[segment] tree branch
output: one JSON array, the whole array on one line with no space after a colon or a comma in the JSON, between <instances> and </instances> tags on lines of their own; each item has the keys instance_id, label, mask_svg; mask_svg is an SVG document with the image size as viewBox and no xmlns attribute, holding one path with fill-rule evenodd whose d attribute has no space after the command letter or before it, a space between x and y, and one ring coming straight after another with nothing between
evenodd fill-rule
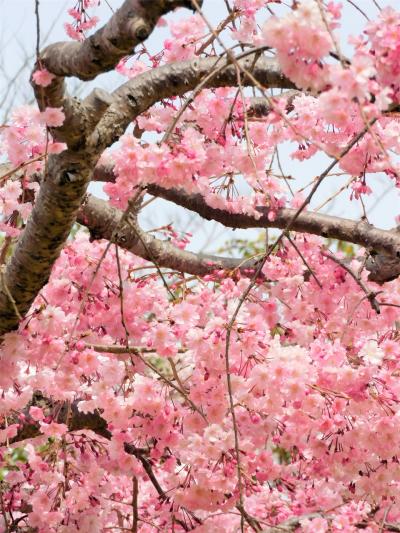
<instances>
[{"instance_id":1,"label":"tree branch","mask_svg":"<svg viewBox=\"0 0 400 533\"><path fill-rule=\"evenodd\" d=\"M249 118L254 117L263 117L269 114L273 110L271 106L267 100L263 97L251 97L249 100L249 104L247 108L247 114ZM277 101L283 99L287 100L286 111L293 111L293 101L297 96L304 95L305 93L295 89L291 89L286 91L281 94L271 97L272 100Z\"/></svg>"},{"instance_id":2,"label":"tree branch","mask_svg":"<svg viewBox=\"0 0 400 533\"><path fill-rule=\"evenodd\" d=\"M71 97L64 88L64 82L60 86L60 94L52 94L51 88L58 83L54 82L51 86L46 88L39 87L32 83L39 109L43 110L48 107L62 108L65 115L64 123L59 128L49 128L53 138L59 142L65 142L69 148L76 149L83 148L85 144L88 134L92 132L104 112L111 103L113 98L104 90L96 88L82 101L75 97Z\"/></svg>"},{"instance_id":3,"label":"tree branch","mask_svg":"<svg viewBox=\"0 0 400 533\"><path fill-rule=\"evenodd\" d=\"M19 417L20 413L16 413L15 420L10 415L8 418L8 424L19 423L20 427L16 436L9 440L11 444L40 436L41 433L39 424L31 418L29 411L30 407L34 406L42 409L46 416L52 417L55 422L67 424L69 431L90 430L99 435L107 439L111 439L111 433L107 428L107 422L103 419L98 411L91 413L84 413L79 411L78 407L79 401L72 402L71 404L58 402L43 396L41 392L37 391L33 395L32 399L22 411L24 418Z\"/></svg>"},{"instance_id":4,"label":"tree branch","mask_svg":"<svg viewBox=\"0 0 400 533\"><path fill-rule=\"evenodd\" d=\"M384 259L393 258L387 275L392 274L395 278L400 272L400 232L396 230L386 230L377 228L364 221L355 221L343 218L311 212L302 212L291 227L293 231L313 234L327 238L334 238L362 246L371 251L386 255ZM285 208L278 211L274 220L268 220L268 209L263 207L258 208L261 214L260 219L248 214L233 213L209 206L201 194L189 194L182 190L174 189L166 189L154 184L148 184L147 191L151 194L176 204L198 214L206 220L214 220L227 227L244 229L251 228L270 228L285 229L289 221L291 221L295 213L295 209ZM99 165L95 169L91 179L95 181L114 182L116 178L111 165ZM377 263L374 268L375 277L371 281L377 281L379 267ZM373 265L368 268L372 271ZM376 255L374 260L378 261ZM393 269L395 264L397 270Z\"/></svg>"},{"instance_id":5,"label":"tree branch","mask_svg":"<svg viewBox=\"0 0 400 533\"><path fill-rule=\"evenodd\" d=\"M73 76L85 81L94 79L99 74L112 70L119 61L125 56L131 54L135 46L147 39L153 30L159 18L166 13L178 7L194 8L190 0L126 0L104 26L82 42L58 42L47 47L40 53L40 58L44 66L52 73L59 77L69 77Z\"/></svg>"},{"instance_id":6,"label":"tree branch","mask_svg":"<svg viewBox=\"0 0 400 533\"><path fill-rule=\"evenodd\" d=\"M124 84L113 93L114 102L103 115L89 141L92 146L105 148L117 140L133 119L158 101L173 96L178 96L195 89L200 83L204 83L203 88L233 86L237 85L237 74L235 65L230 64L229 59L222 56L199 58L165 65L145 72ZM238 56L238 63L245 69L251 71L254 78L266 88L274 88L291 89L295 88L294 84L282 74L279 64L276 59L261 55L255 59L254 55L260 52L255 49L244 53ZM244 76L243 85L253 85L253 81Z\"/></svg>"},{"instance_id":7,"label":"tree branch","mask_svg":"<svg viewBox=\"0 0 400 533\"><path fill-rule=\"evenodd\" d=\"M39 423L33 420L28 412L31 406L40 407L46 415L51 417L55 422L66 424L70 432L74 431L89 430L106 439L111 440L112 434L107 428L107 422L101 416L100 412L97 410L91 413L83 413L79 411L79 399L72 403L66 402L56 402L42 395L40 391L37 391L23 411L24 418L18 417L19 413L15 414L15 419L8 417L8 424L20 423L20 428L16 436L8 441L11 445L21 441L38 437L42 435ZM124 442L124 449L127 454L134 455L139 461L162 501L168 501L168 496L158 481L153 469L151 461L148 457L150 449L140 448L130 443ZM185 508L185 510L199 525L202 521L191 511ZM186 532L189 530L183 521L176 519Z\"/></svg>"},{"instance_id":8,"label":"tree branch","mask_svg":"<svg viewBox=\"0 0 400 533\"><path fill-rule=\"evenodd\" d=\"M381 284L396 279L400 274L400 259L396 256L391 256L385 253L379 253L375 254L371 254L366 261L366 269L370 272L368 278L371 281ZM395 227L390 232L400 235L400 227Z\"/></svg>"},{"instance_id":9,"label":"tree branch","mask_svg":"<svg viewBox=\"0 0 400 533\"><path fill-rule=\"evenodd\" d=\"M56 139L71 146L81 139L85 138L90 128L90 118L93 113L93 109L87 109L79 99L70 96L65 89L64 77L75 76L82 80L91 80L99 74L109 71L114 68L121 58L131 53L135 46L145 40L153 30L159 18L167 12L179 7L193 7L190 0L126 0L103 27L82 42L58 42L47 47L41 52L34 69L45 68L55 76L51 83L47 87L39 86L32 81L36 99L41 110L47 107L62 107L66 116L63 126L52 132Z\"/></svg>"},{"instance_id":10,"label":"tree branch","mask_svg":"<svg viewBox=\"0 0 400 533\"><path fill-rule=\"evenodd\" d=\"M17 327L19 322L19 318L9 300L8 291L12 295L20 315L25 315L37 294L48 280L53 265L59 254L76 218L76 214L86 190L92 167L96 162L95 155L80 150L74 151L70 150L49 157L47 168L47 174L42 181L39 193L31 215L10 259L3 277L4 286L0 288L0 335Z\"/></svg>"},{"instance_id":11,"label":"tree branch","mask_svg":"<svg viewBox=\"0 0 400 533\"><path fill-rule=\"evenodd\" d=\"M370 250L385 253L393 257L400 258L400 234L393 231L376 228L365 221L355 221L343 218L311 212L302 212L292 224L291 229L297 232L313 234L328 238L333 238L360 245ZM232 213L209 206L200 194L188 194L181 190L173 189L164 189L156 185L149 185L147 189L149 193L168 200L197 213L207 220L215 220L228 227L239 228L272 228L285 229L287 225L293 218L297 210L288 208L279 209L273 221L268 219L268 208L261 207L257 209L262 214L258 219L252 215Z\"/></svg>"},{"instance_id":12,"label":"tree branch","mask_svg":"<svg viewBox=\"0 0 400 533\"><path fill-rule=\"evenodd\" d=\"M41 51L40 55L34 69L45 68L55 76L51 83L46 87L38 86L32 81L36 99L41 110L47 107L62 107L66 116L63 126L52 132L56 139L71 146L86 136L90 128L89 119L94 109L87 109L79 99L70 96L65 89L64 77L75 76L82 80L91 80L99 74L109 71L114 68L121 58L131 53L135 46L145 40L153 30L159 18L167 12L179 7L192 7L191 0L126 0L123 4L103 27L82 42L60 42L52 44Z\"/></svg>"},{"instance_id":13,"label":"tree branch","mask_svg":"<svg viewBox=\"0 0 400 533\"><path fill-rule=\"evenodd\" d=\"M234 270L239 269L243 275L253 275L256 262L251 259L236 259L204 254L197 254L180 249L169 242L155 238L142 230L138 225L135 232L128 224L118 230L117 235L114 239L119 246L146 260L154 262L159 266L186 273L201 276L212 273L218 270ZM93 239L103 239L110 240L120 223L123 212L111 206L105 201L88 195L78 214L77 221L88 228Z\"/></svg>"},{"instance_id":14,"label":"tree branch","mask_svg":"<svg viewBox=\"0 0 400 533\"><path fill-rule=\"evenodd\" d=\"M45 87L36 85L32 78L31 83L39 109L42 111L47 107L58 108L62 108L65 115L64 124L58 128L51 128L50 130L54 139L60 142L66 142L70 147L79 136L84 137L85 135L83 116L83 106L81 100L73 97L67 92L63 78L56 77L49 86ZM41 66L36 63L34 71Z\"/></svg>"},{"instance_id":15,"label":"tree branch","mask_svg":"<svg viewBox=\"0 0 400 533\"><path fill-rule=\"evenodd\" d=\"M70 134L70 150L48 157L47 174L42 181L39 194L28 222L3 275L0 290L0 336L18 326L20 317L25 315L40 289L47 283L51 270L76 219L76 215L86 191L90 176L102 151L102 146L85 143L88 131L99 119L97 112L93 112L93 121L85 125L83 134L79 124L85 124L85 113L80 113L80 119L73 111L60 137L67 139ZM88 79L111 68L131 47L146 38L160 16L167 11L178 6L189 5L187 0L126 0L122 6L102 29L95 33L93 37L82 43L59 43L46 48L42 58L47 69L58 76L75 75ZM95 109L96 95L89 98L88 106ZM106 101L98 106L100 115L110 103ZM53 94L54 98L62 98L61 89ZM77 136L67 128L78 127ZM60 85L61 80L57 78L52 82ZM51 92L54 88L51 84L47 90Z\"/></svg>"}]
</instances>

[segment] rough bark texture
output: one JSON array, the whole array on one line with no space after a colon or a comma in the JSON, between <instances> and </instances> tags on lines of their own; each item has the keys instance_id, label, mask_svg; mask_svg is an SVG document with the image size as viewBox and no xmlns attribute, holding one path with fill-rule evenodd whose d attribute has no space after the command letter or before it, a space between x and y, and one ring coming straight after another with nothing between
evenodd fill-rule
<instances>
[{"instance_id":1,"label":"rough bark texture","mask_svg":"<svg viewBox=\"0 0 400 533\"><path fill-rule=\"evenodd\" d=\"M107 428L107 423L102 417L99 411L88 413L83 413L79 411L79 400L69 403L56 402L49 398L44 397L39 391L34 394L32 399L23 411L25 418L22 422L16 415L15 420L9 418L8 423L20 423L20 427L16 436L12 439L10 439L9 444L16 444L27 439L32 439L41 435L39 424L30 417L29 410L31 406L36 406L41 408L46 415L50 417L57 423L63 423L67 425L69 431L75 431L88 430L92 431L99 436L108 440L112 438L112 434ZM169 497L167 492L161 486L153 470L152 461L150 457L150 450L151 442L148 447L142 448L138 447L131 443L125 441L124 449L127 454L134 455L140 462L150 481L156 490L161 501L167 501ZM182 507L199 525L202 521L191 511ZM192 529L186 525L184 521L177 519L175 521L180 525L184 531L188 531ZM30 505L24 507L24 513L29 513L32 509ZM30 531L35 532L36 528L30 529Z\"/></svg>"},{"instance_id":2,"label":"rough bark texture","mask_svg":"<svg viewBox=\"0 0 400 533\"><path fill-rule=\"evenodd\" d=\"M400 274L400 262L399 258L400 246L400 229L385 230L377 228L365 222L361 222L310 212L304 212L295 221L292 226L293 231L309 233L329 238L334 238L362 246L369 250L371 254L366 263L366 267L369 272L369 280L381 284L397 278ZM207 220L214 220L228 227L237 228L285 228L292 219L295 213L294 209L281 209L273 221L268 220L268 213L265 208L263 215L258 219L249 215L234 214L229 212L209 207L201 195L189 195L182 190L172 189L167 189L154 185L147 186L148 192L197 213ZM112 166L100 165L95 168L91 179L95 181L114 182L116 178ZM267 113L269 108L257 99L254 103L255 113Z\"/></svg>"},{"instance_id":3,"label":"rough bark texture","mask_svg":"<svg viewBox=\"0 0 400 533\"><path fill-rule=\"evenodd\" d=\"M319 236L338 239L360 245L372 251L379 252L395 258L400 258L400 233L395 231L376 228L365 221L355 221L343 218L311 212L302 212L292 224L291 229L298 232L314 234ZM200 194L188 194L181 190L173 189L164 189L155 185L148 185L148 192L152 194L163 198L197 213L207 220L215 220L228 227L239 228L253 228L257 227L285 229L296 213L295 209L284 208L278 211L273 221L269 220L267 208L259 208L262 217L258 218L250 215L230 213L224 210L213 208L208 205Z\"/></svg>"},{"instance_id":4,"label":"rough bark texture","mask_svg":"<svg viewBox=\"0 0 400 533\"><path fill-rule=\"evenodd\" d=\"M48 96L48 92L42 92L43 87L38 87L33 84L35 91L35 95L40 109L43 110L48 107L62 108L65 115L64 123L59 128L49 128L53 138L59 142L64 142L72 149L81 149L85 147L87 135L93 130L103 113L112 102L112 98L105 90L95 88L82 102L79 98L69 96L67 92L59 95L54 99Z\"/></svg>"},{"instance_id":5,"label":"rough bark texture","mask_svg":"<svg viewBox=\"0 0 400 533\"><path fill-rule=\"evenodd\" d=\"M54 422L66 424L69 432L85 430L89 430L100 436L109 440L113 435L107 428L107 423L98 410L88 413L84 413L79 410L80 399L73 402L58 402L42 395L41 391L36 391L33 396L32 399L22 411L25 417L23 421L16 416L15 420L8 418L8 424L19 423L20 427L16 436L9 440L9 444L15 444L24 440L38 437L42 435L39 423L32 419L29 413L29 409L33 406L41 408L47 417L51 418ZM131 444L125 442L125 451L130 454L134 455L138 454L145 455L148 450L138 448Z\"/></svg>"},{"instance_id":6,"label":"rough bark texture","mask_svg":"<svg viewBox=\"0 0 400 533\"><path fill-rule=\"evenodd\" d=\"M196 87L203 77L214 69L215 73L208 86L235 85L237 76L235 68L224 59L210 58L183 62L169 65L147 72L124 85L112 95L113 103L109 105L108 97L103 94L98 98L92 95L84 107L94 110L91 114L82 113L79 125L75 116L69 117L70 125L60 137L69 142L70 148L66 152L50 158L47 175L43 181L32 215L11 259L3 279L5 286L0 296L0 335L17 327L19 322L19 317L9 297L10 292L21 316L25 315L38 292L48 280L52 266L57 258L76 218L77 212L85 194L90 175L104 149L116 141L125 130L130 121L162 98L181 94ZM243 67L252 70L254 76L266 86L286 88L294 86L283 77L275 60L262 56L256 61L252 58L242 58ZM91 135L87 138L87 130L94 126L103 112L105 112ZM153 253L159 254L152 243Z\"/></svg>"},{"instance_id":7,"label":"rough bark texture","mask_svg":"<svg viewBox=\"0 0 400 533\"><path fill-rule=\"evenodd\" d=\"M3 277L3 284L7 286L0 292L0 335L17 327L19 320L15 308L17 307L20 315L24 315L29 309L34 299L40 290L48 280L53 265L59 254L76 218L76 214L86 190L92 165L89 154L80 152L67 151L57 155L49 157L47 175L42 182L39 194L30 218L16 246ZM14 303L10 300L9 293L11 293Z\"/></svg>"},{"instance_id":8,"label":"rough bark texture","mask_svg":"<svg viewBox=\"0 0 400 533\"><path fill-rule=\"evenodd\" d=\"M87 110L81 106L80 100L69 95L65 88L64 77L76 77L82 80L90 80L102 73L112 70L121 58L131 53L136 45L144 41L151 33L160 17L164 14L178 7L194 8L190 0L126 0L105 25L88 38L81 42L60 42L52 44L44 49L40 54L39 62L35 66L34 71L38 68L45 68L56 76L48 87L38 86L32 81L36 99L41 110L47 107L63 107L66 117L65 125L53 132L58 140L65 142L70 146L86 133L85 126Z\"/></svg>"},{"instance_id":9,"label":"rough bark texture","mask_svg":"<svg viewBox=\"0 0 400 533\"><path fill-rule=\"evenodd\" d=\"M180 249L169 242L160 240L145 232L136 224L134 228L128 224L119 227L124 212L110 206L107 202L89 195L79 211L77 221L88 228L93 239L102 239L111 240L114 234L114 240L121 248L125 249L146 260L153 262L158 266L194 275L202 276L220 270L240 270L242 274L247 275L254 273L255 261L248 259L227 258L205 254L197 254Z\"/></svg>"},{"instance_id":10,"label":"rough bark texture","mask_svg":"<svg viewBox=\"0 0 400 533\"><path fill-rule=\"evenodd\" d=\"M68 94L65 87L64 78L60 78L56 77L49 86L45 88L41 86L36 85L32 79L31 82L39 109L42 111L47 107L62 108L65 115L65 119L63 125L59 128L50 130L54 138L60 142L65 142L70 146L78 136L84 137L85 133L84 126L83 108L82 103L79 98L73 97ZM34 70L41 67L36 63Z\"/></svg>"},{"instance_id":11,"label":"rough bark texture","mask_svg":"<svg viewBox=\"0 0 400 533\"><path fill-rule=\"evenodd\" d=\"M239 55L234 65L228 57L197 58L192 60L165 65L148 71L125 83L111 95L99 90L95 91L82 102L69 96L65 91L64 76L76 76L85 81L109 70L138 43L147 38L161 14L180 6L192 7L191 0L126 0L106 25L82 43L57 43L46 48L41 54L41 64L56 76L51 86L36 91L39 106L63 106L66 116L65 124L52 132L56 139L67 142L69 149L61 154L49 157L46 175L42 181L40 191L31 216L2 277L0 289L0 335L16 328L44 284L48 281L51 270L74 223L93 171L103 150L117 140L132 120L162 99L207 87L236 86L238 64L245 71L252 73L252 79L244 75L242 81L243 85L251 85L255 80L266 88L294 89L293 83L282 75L278 62L272 58L268 58L258 50L250 50ZM352 242L396 260L400 255L400 234L378 229L363 223L303 211L291 225L291 229ZM203 274L217 268L231 269L237 266L237 260L203 257L177 250L169 244L150 237L137 228L135 232L124 235L125 243L119 242L138 255L163 266L195 274ZM149 192L196 212L206 219L215 220L227 226L240 228L269 227L285 229L296 213L293 209L281 209L273 222L269 220L267 210L261 209L261 218L210 208L200 195L188 195L181 191L167 190L153 185L148 188ZM107 238L121 214L110 208L103 208L102 219L95 217L94 200L87 204L85 217L90 218L93 232ZM261 101L253 101L254 114L265 114L271 109ZM294 94L289 91L287 96L289 107ZM206 263L210 260L217 263L211 267Z\"/></svg>"},{"instance_id":12,"label":"rough bark texture","mask_svg":"<svg viewBox=\"0 0 400 533\"><path fill-rule=\"evenodd\" d=\"M389 230L379 229L364 221L358 221L311 212L302 212L291 226L293 231L313 234L328 238L334 238L362 246L374 253L375 267L372 260L367 266L370 271L375 273L371 278L372 282L378 280L381 267L382 269L380 282L387 281L391 275L396 277L400 271L400 233L397 229ZM150 183L146 188L150 194L172 202L196 213L206 220L214 220L227 227L244 229L251 228L270 228L285 229L296 213L295 209L285 208L276 213L274 220L268 220L268 208L258 208L261 214L259 218L246 214L236 214L209 206L201 194L187 194L184 190L172 189L166 189ZM95 168L92 180L97 181L114 182L115 176L111 166L101 165Z\"/></svg>"},{"instance_id":13,"label":"rough bark texture","mask_svg":"<svg viewBox=\"0 0 400 533\"><path fill-rule=\"evenodd\" d=\"M99 435L108 439L111 439L111 433L107 429L107 422L103 419L98 411L87 413L80 412L78 408L79 400L69 404L65 403L56 402L49 398L43 396L39 390L33 395L32 399L23 411L25 418L23 422L16 418L15 420L9 419L8 423L20 423L20 427L16 436L10 440L10 444L37 437L41 435L39 423L32 419L29 413L30 406L40 407L46 415L52 418L55 422L67 424L69 431L90 430Z\"/></svg>"},{"instance_id":14,"label":"rough bark texture","mask_svg":"<svg viewBox=\"0 0 400 533\"><path fill-rule=\"evenodd\" d=\"M400 275L400 261L399 257L388 254L387 252L378 250L378 253L372 253L368 258L365 265L369 273L368 279L379 284L394 280ZM395 227L390 232L394 234L400 236L400 227Z\"/></svg>"},{"instance_id":15,"label":"rough bark texture","mask_svg":"<svg viewBox=\"0 0 400 533\"><path fill-rule=\"evenodd\" d=\"M191 60L168 64L158 68L147 71L124 84L113 93L114 102L107 110L102 117L88 142L92 146L105 148L115 142L126 129L132 119L140 114L157 102L167 97L181 95L196 88L198 84L208 78L203 87L220 87L237 85L237 71L235 65L230 64L229 59L218 57L198 58ZM279 64L276 59L261 55L255 61L255 51L238 60L238 64L244 69L252 72L253 77L266 88L294 89L294 84L282 74ZM244 76L243 85L253 85L253 81Z\"/></svg>"},{"instance_id":16,"label":"rough bark texture","mask_svg":"<svg viewBox=\"0 0 400 533\"><path fill-rule=\"evenodd\" d=\"M8 420L8 424L20 423L20 427L16 436L10 440L8 444L16 444L27 439L32 439L41 435L39 424L30 417L29 410L31 406L40 407L46 415L52 418L55 422L67 424L68 431L90 430L101 437L110 440L112 435L107 428L107 423L99 411L88 413L79 412L79 400L69 403L56 402L49 398L45 397L38 391L33 395L32 399L23 411L25 417L23 422L17 418ZM153 471L148 448L140 448L126 441L124 445L125 452L136 457L141 463L143 468L157 492L161 500L167 500L168 496L159 483ZM316 512L291 518L275 526L271 526L263 529L257 527L256 530L262 533L290 533L296 531L301 525L302 520L311 520L322 516L329 521L331 516ZM380 527L384 526L385 531L400 532L400 524L378 521L377 523ZM362 522L354 523L356 528L362 530L372 523ZM28 506L24 511L28 513L32 510ZM191 514L196 521L200 523L196 516Z\"/></svg>"},{"instance_id":17,"label":"rough bark texture","mask_svg":"<svg viewBox=\"0 0 400 533\"><path fill-rule=\"evenodd\" d=\"M252 97L249 101L248 107L246 109L248 117L263 117L269 114L273 110L269 102L263 97ZM304 93L295 89L291 89L286 91L279 95L274 96L273 100L275 101L283 99L287 101L286 111L293 111L293 100Z\"/></svg>"},{"instance_id":18,"label":"rough bark texture","mask_svg":"<svg viewBox=\"0 0 400 533\"><path fill-rule=\"evenodd\" d=\"M88 38L81 42L63 42L55 43L45 48L40 55L43 64L50 72L60 77L74 76L82 80L90 80L102 73L112 70L119 60L132 52L135 46L147 39L153 30L159 18L166 13L178 7L194 8L191 0L126 0L123 4L115 13L105 25ZM203 2L198 2L199 6Z\"/></svg>"},{"instance_id":19,"label":"rough bark texture","mask_svg":"<svg viewBox=\"0 0 400 533\"><path fill-rule=\"evenodd\" d=\"M69 150L49 158L46 175L42 181L39 194L25 229L1 278L0 295L0 336L18 327L20 317L26 314L39 291L47 283L52 267L60 252L76 219L77 212L84 197L91 173L102 151L102 146L88 146L86 140L88 133L87 126L92 129L109 103L102 104L100 99L92 96L86 104L93 111L80 117L79 105L67 115L66 123L58 138L69 142ZM148 36L160 16L175 7L191 5L185 0L127 0L106 25L83 43L58 43L47 48L41 56L47 69L58 76L76 76L89 80L100 73L111 69L127 51ZM63 99L63 81L57 77L45 91L50 94L53 102ZM79 136L74 133L78 126Z\"/></svg>"}]
</instances>

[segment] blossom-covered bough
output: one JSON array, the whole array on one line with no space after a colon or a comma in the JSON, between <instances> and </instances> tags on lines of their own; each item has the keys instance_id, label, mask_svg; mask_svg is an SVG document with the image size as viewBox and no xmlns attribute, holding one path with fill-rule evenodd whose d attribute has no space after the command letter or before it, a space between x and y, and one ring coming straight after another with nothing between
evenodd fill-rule
<instances>
[{"instance_id":1,"label":"blossom-covered bough","mask_svg":"<svg viewBox=\"0 0 400 533\"><path fill-rule=\"evenodd\" d=\"M203 13L199 0L128 0L112 3L115 11L102 28L86 36L97 21L90 15L98 0L79 0L69 12L74 22L65 26L72 41L54 44L39 52L31 80L38 105L15 108L11 121L1 128L2 173L0 177L1 229L0 272L0 531L74 532L285 531L400 531L400 380L400 284L400 232L373 227L366 215L357 221L325 214L309 206L323 180L345 175L348 182L330 198L347 191L355 203L376 192L376 174L399 186L400 13L372 2L376 16L352 42L351 54L342 52L340 4L321 0L301 0L288 7L275 0L226 0L226 18L213 28ZM158 236L141 228L140 217L150 197L161 198L230 228L274 228L280 232L261 249L249 245L242 257L224 257L186 251L187 238L168 225ZM83 100L67 93L65 77L87 81L115 69L128 79L111 94L97 87ZM163 24L171 31L160 53L151 55L144 41ZM299 176L284 175L279 152L283 144L299 162ZM315 157L315 172L306 188L298 186L302 161ZM329 246L328 238L358 245L349 257ZM87 192L90 183L102 183L108 201ZM180 21L163 16L182 7Z\"/></svg>"}]
</instances>

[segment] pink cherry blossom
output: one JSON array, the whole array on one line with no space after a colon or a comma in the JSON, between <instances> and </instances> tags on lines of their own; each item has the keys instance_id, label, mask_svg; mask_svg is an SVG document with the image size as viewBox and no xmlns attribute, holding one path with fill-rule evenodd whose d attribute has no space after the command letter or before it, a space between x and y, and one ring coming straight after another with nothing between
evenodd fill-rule
<instances>
[{"instance_id":1,"label":"pink cherry blossom","mask_svg":"<svg viewBox=\"0 0 400 533\"><path fill-rule=\"evenodd\" d=\"M63 123L65 118L65 114L63 112L60 108L55 108L47 107L41 114L41 119L47 126L52 127L60 127Z\"/></svg>"},{"instance_id":2,"label":"pink cherry blossom","mask_svg":"<svg viewBox=\"0 0 400 533\"><path fill-rule=\"evenodd\" d=\"M35 406L31 406L29 410L29 413L32 418L36 421L40 421L44 419L44 417L43 410L40 408Z\"/></svg>"},{"instance_id":3,"label":"pink cherry blossom","mask_svg":"<svg viewBox=\"0 0 400 533\"><path fill-rule=\"evenodd\" d=\"M46 96L49 108L27 105L14 108L0 130L0 154L7 167L0 177L0 253L2 260L0 295L7 300L6 320L26 287L30 306L16 330L6 332L0 345L0 460L1 504L0 531L33 528L40 533L65 533L113 530L222 532L296 528L305 532L377 532L400 524L400 470L398 457L400 422L400 278L379 285L368 278L368 264L387 260L387 243L362 239L365 229L374 234L367 220L358 220L349 243L327 239L329 215L319 214L317 199L307 197L324 172L321 161L331 165L326 179L344 210L354 206L364 210L366 196L377 200L382 183L399 187L400 12L392 8L377 9L360 34L343 46L342 13L353 7L335 2L233 0L214 34L201 14L182 11L149 21L161 38L141 43L134 30L150 7L141 6L121 43L114 39L118 7L112 23L86 40L99 21L94 14L99 0L77 0L67 12L66 33L77 41L61 47L95 54L88 77L93 78L103 60L128 80L112 96L112 103L95 118L87 108L78 142L71 128L71 109L53 100L56 75L41 67L31 77ZM235 237L218 253L228 257L193 255L200 232L171 220L159 225L147 214L147 195L136 220L129 200L141 191L174 199L211 219L222 213L224 223L242 230L259 228L260 237ZM63 239L51 238L47 253L60 253L50 269L40 275L44 254L23 256L24 242L34 238L27 230L38 218L40 204L52 211L51 190L57 190L57 209L41 231L41 239L53 236L54 228L65 215L70 223ZM112 178L88 190L108 196L100 224L90 227L90 196L84 196L94 165L112 168ZM191 86L202 62L229 66ZM96 152L107 132L107 121L117 124L106 151ZM7 287L4 273L10 267L18 283ZM253 57L279 73L265 76ZM31 292L31 281L46 276L39 292ZM108 48L106 59L96 56L96 46ZM340 219L335 219L335 238L344 232ZM120 112L130 108L123 127L118 123ZM70 177L86 157L78 181ZM384 233L389 243L397 243L395 231ZM183 64L188 70L182 88L179 72ZM29 275L22 277L24 260L31 265ZM271 80L275 75L282 83L282 94ZM72 157L72 167L64 174L64 162ZM154 82L160 101L151 101ZM287 172L285 158L291 158L293 171ZM144 220L148 223L145 234L137 230ZM125 95L141 93L140 102ZM396 212L392 212L393 225L400 223Z\"/></svg>"},{"instance_id":4,"label":"pink cherry blossom","mask_svg":"<svg viewBox=\"0 0 400 533\"><path fill-rule=\"evenodd\" d=\"M51 84L51 83L55 76L46 69L40 69L35 71L32 75L33 80L36 84L41 86L46 87Z\"/></svg>"}]
</instances>

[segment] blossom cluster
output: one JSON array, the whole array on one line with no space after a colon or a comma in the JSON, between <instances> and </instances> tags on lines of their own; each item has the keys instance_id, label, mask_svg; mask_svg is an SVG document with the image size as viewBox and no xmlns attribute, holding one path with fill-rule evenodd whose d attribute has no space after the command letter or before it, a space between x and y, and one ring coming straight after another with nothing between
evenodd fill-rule
<instances>
[{"instance_id":1,"label":"blossom cluster","mask_svg":"<svg viewBox=\"0 0 400 533\"><path fill-rule=\"evenodd\" d=\"M66 144L55 142L46 132L48 128L62 126L65 116L61 109L48 107L41 112L31 106L23 106L13 110L10 123L0 131L1 153L6 157L9 164L1 179L0 186L0 210L2 217L0 224L0 231L11 237L15 237L19 235L18 222L18 214L22 221L26 221L31 211L34 195L39 186L34 176L39 174L44 169L44 161L48 154L57 154L64 150Z\"/></svg>"},{"instance_id":2,"label":"blossom cluster","mask_svg":"<svg viewBox=\"0 0 400 533\"><path fill-rule=\"evenodd\" d=\"M146 274L143 261L120 252L121 287L114 253L110 250L95 273L106 244L93 244L81 233L64 250L23 331L6 335L1 354L2 415L23 410L37 390L54 401L76 402L81 413L100 412L110 431L111 439L87 430L70 432L43 408L35 406L1 434L5 445L16 436L20 424L37 422L42 437L23 445L24 454L14 464L10 455L15 447L4 447L3 474L8 487L7 498L16 513L24 501L30 505L29 524L43 531L93 531L112 526L116 512L124 515L124 502L131 500L132 475L140 481L140 516L167 530L171 520L193 513L203 524L198 531L233 530L239 518L228 515L238 495L235 447L225 374L226 325L248 281L228 278L192 287L182 297L180 277L169 276L174 301L155 275ZM334 531L352 531L353 525L366 519L378 501L398 501L400 487L397 455L400 413L398 408L400 355L396 325L400 313L397 308L383 305L378 316L355 281L327 257L321 257L319 238L297 238L297 246L324 289L320 289L294 248L289 246L270 258L262 273L274 282L258 284L251 299L243 305L232 333L229 355L244 484L244 499L247 512L267 523L279 523L295 515L305 515L325 509L339 508L331 525ZM162 500L137 459L125 451L124 442L147 451L154 473L170 499ZM114 346L122 346L127 327L130 345L143 348L143 356L113 353ZM400 304L400 287L396 280L387 287L379 300ZM180 378L174 389L166 383L174 380L173 367ZM320 531L328 531L323 519L317 520ZM318 525L305 520L304 532ZM125 303L122 323L121 297ZM123 527L130 526L127 514Z\"/></svg>"},{"instance_id":3,"label":"blossom cluster","mask_svg":"<svg viewBox=\"0 0 400 533\"><path fill-rule=\"evenodd\" d=\"M85 39L85 32L94 28L98 23L100 19L96 16L90 16L87 10L98 5L101 0L78 0L73 8L68 9L68 14L72 17L73 21L72 23L65 23L64 26L66 32L69 37L74 40L81 41Z\"/></svg>"},{"instance_id":4,"label":"blossom cluster","mask_svg":"<svg viewBox=\"0 0 400 533\"><path fill-rule=\"evenodd\" d=\"M17 331L7 333L0 347L0 532L9 530L8 518L23 528L35 528L40 533L84 533L126 530L150 533L157 531L250 531L280 524L297 517L303 532L383 532L384 522L400 523L400 464L398 455L400 428L400 280L395 280L380 287L368 281L364 266L364 249L332 261L323 238L304 234L284 236L263 265L246 299L249 280L239 271L214 271L203 277L189 277L177 271L161 271L159 266L99 241L80 228L69 238L46 283ZM256 46L275 54L284 74L299 90L294 97L267 93L256 86L253 94L244 87L204 89L189 101L179 97L165 99L138 117L130 130L102 156L101 163L112 164L116 179L103 187L112 204L124 210L136 187L150 185L201 195L209 206L231 213L246 213L257 219L265 207L271 222L284 206L302 207L303 193L292 189L279 164L279 148L289 146L291 157L300 162L317 154L337 158L338 169L349 177L349 196L353 201L375 192L371 176L383 172L399 186L400 129L396 108L399 98L400 13L385 8L377 20L368 23L362 37L351 40L355 51L349 60L339 48L340 6L335 2L301 0L270 15L281 1L237 0L219 35L229 34L241 48ZM2 247L14 243L31 210L48 155L60 153L66 146L53 140L50 132L65 121L63 109L25 106L14 111L10 123L1 129L1 155L12 167L0 183ZM151 67L216 54L216 35L210 34L200 13L181 20L165 21L171 31L160 53L123 59L116 70L127 77L145 76ZM80 0L70 13L76 22L67 32L78 40L96 22L85 15L98 1ZM185 248L190 238L169 225L161 229L177 248ZM42 88L51 84L54 76L42 67L32 77ZM258 115L254 95L263 96L269 111ZM379 294L379 314L373 303Z\"/></svg>"}]
</instances>

